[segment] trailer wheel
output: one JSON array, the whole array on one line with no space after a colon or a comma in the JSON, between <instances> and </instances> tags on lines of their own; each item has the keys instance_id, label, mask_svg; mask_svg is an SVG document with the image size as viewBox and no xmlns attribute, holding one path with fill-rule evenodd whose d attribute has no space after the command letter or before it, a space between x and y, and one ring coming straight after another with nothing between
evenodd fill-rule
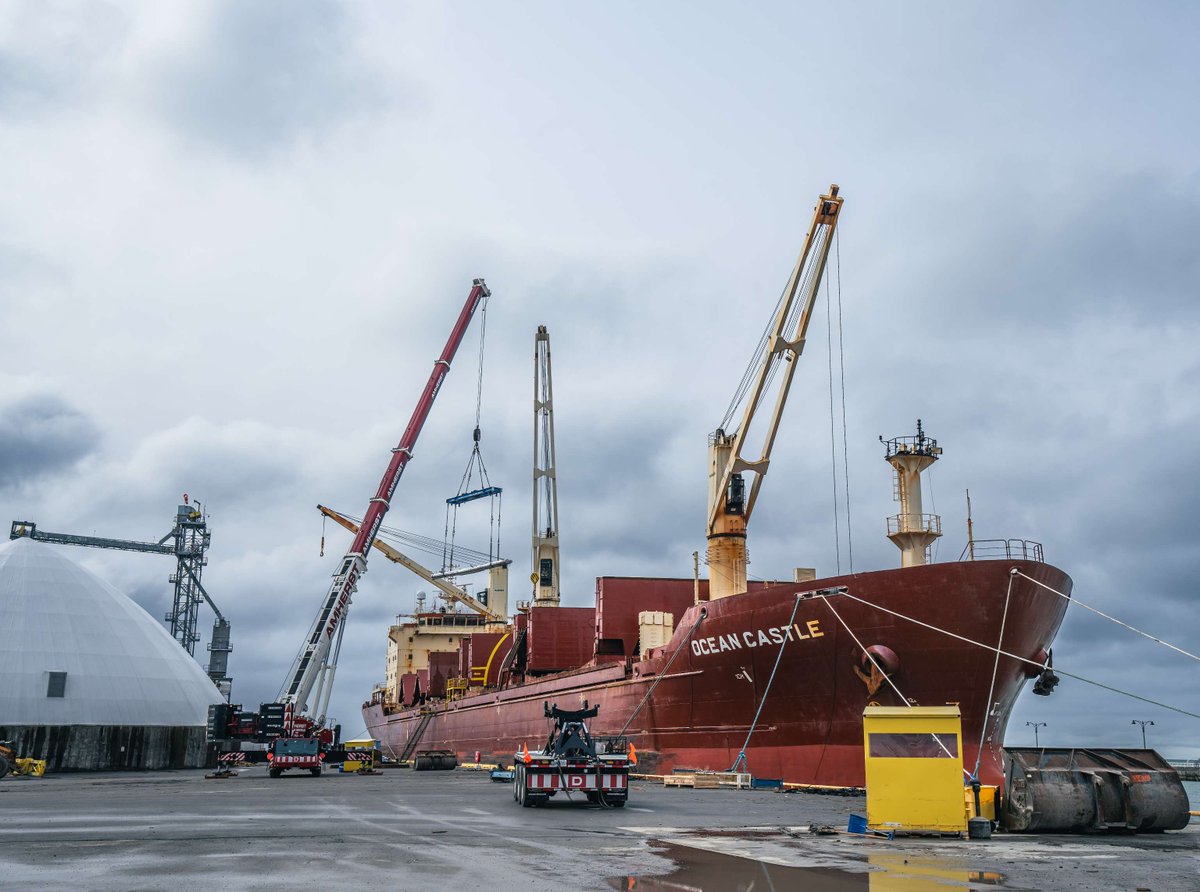
<instances>
[{"instance_id":1,"label":"trailer wheel","mask_svg":"<svg viewBox=\"0 0 1200 892\"><path fill-rule=\"evenodd\" d=\"M528 778L526 773L522 772L521 779L518 788L518 801L522 807L528 808L534 805L534 797L528 792Z\"/></svg>"},{"instance_id":2,"label":"trailer wheel","mask_svg":"<svg viewBox=\"0 0 1200 892\"><path fill-rule=\"evenodd\" d=\"M514 771L512 797L515 802L519 802L519 793L521 778L523 771L523 766L519 765L514 765Z\"/></svg>"},{"instance_id":3,"label":"trailer wheel","mask_svg":"<svg viewBox=\"0 0 1200 892\"><path fill-rule=\"evenodd\" d=\"M437 757L437 770L452 770L456 768L458 764L457 755L441 755Z\"/></svg>"},{"instance_id":4,"label":"trailer wheel","mask_svg":"<svg viewBox=\"0 0 1200 892\"><path fill-rule=\"evenodd\" d=\"M319 768L314 768L310 769L310 772L313 777L321 777L322 773L322 769L318 767Z\"/></svg>"},{"instance_id":5,"label":"trailer wheel","mask_svg":"<svg viewBox=\"0 0 1200 892\"><path fill-rule=\"evenodd\" d=\"M273 767L269 769L269 776L272 778L279 778L282 773L282 769Z\"/></svg>"},{"instance_id":6,"label":"trailer wheel","mask_svg":"<svg viewBox=\"0 0 1200 892\"><path fill-rule=\"evenodd\" d=\"M435 769L433 757L428 756L417 756L413 763L413 771L427 771Z\"/></svg>"}]
</instances>

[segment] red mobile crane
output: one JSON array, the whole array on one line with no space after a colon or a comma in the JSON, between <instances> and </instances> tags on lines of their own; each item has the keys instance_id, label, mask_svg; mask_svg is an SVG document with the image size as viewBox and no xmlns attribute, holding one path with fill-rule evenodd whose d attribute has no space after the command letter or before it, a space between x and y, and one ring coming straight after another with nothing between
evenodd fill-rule
<instances>
[{"instance_id":1,"label":"red mobile crane","mask_svg":"<svg viewBox=\"0 0 1200 892\"><path fill-rule=\"evenodd\" d=\"M334 732L324 726L348 610L360 577L366 572L366 561L398 483L454 357L477 309L491 294L483 279L475 279L466 301L420 397L409 422L397 446L351 546L340 563L318 613L280 691L278 703L262 704L258 714L239 712L240 705L210 708L209 736L222 752L220 761L258 761L245 756L267 748L273 776L288 768L306 768L319 776L324 744L334 743ZM319 738L317 753L296 750L296 738Z\"/></svg>"},{"instance_id":2,"label":"red mobile crane","mask_svg":"<svg viewBox=\"0 0 1200 892\"><path fill-rule=\"evenodd\" d=\"M374 497L370 500L360 529L334 576L321 608L280 692L279 699L298 722L312 716L311 723L320 728L324 724L347 613L360 576L366 571L367 555L374 542L398 483L449 368L477 308L491 294L483 279L475 279L467 299L421 395L399 444L392 451L392 456ZM309 700L315 686L316 691L311 712Z\"/></svg>"}]
</instances>

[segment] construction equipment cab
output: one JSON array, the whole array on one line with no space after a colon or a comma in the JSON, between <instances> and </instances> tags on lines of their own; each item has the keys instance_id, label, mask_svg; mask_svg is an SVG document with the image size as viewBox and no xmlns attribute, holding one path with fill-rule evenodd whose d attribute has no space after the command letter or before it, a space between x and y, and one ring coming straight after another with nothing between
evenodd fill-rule
<instances>
[{"instance_id":1,"label":"construction equipment cab","mask_svg":"<svg viewBox=\"0 0 1200 892\"><path fill-rule=\"evenodd\" d=\"M321 776L325 751L325 747L319 737L277 737L272 742L268 755L270 777L277 778L285 771L291 769L308 769L314 778Z\"/></svg>"},{"instance_id":2,"label":"construction equipment cab","mask_svg":"<svg viewBox=\"0 0 1200 892\"><path fill-rule=\"evenodd\" d=\"M586 700L581 710L568 711L544 704L545 716L554 721L546 743L540 752L530 752L526 744L515 756L514 781L514 799L525 807L543 804L559 792L585 794L588 802L606 807L624 807L628 793L628 770L634 757L625 737L592 738L584 721L598 715L599 705L589 708Z\"/></svg>"}]
</instances>

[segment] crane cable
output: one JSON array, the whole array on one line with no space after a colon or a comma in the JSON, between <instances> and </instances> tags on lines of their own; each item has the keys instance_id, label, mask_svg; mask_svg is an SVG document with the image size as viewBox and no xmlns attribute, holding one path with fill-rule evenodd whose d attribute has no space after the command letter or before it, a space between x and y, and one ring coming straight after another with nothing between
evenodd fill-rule
<instances>
[{"instance_id":1,"label":"crane cable","mask_svg":"<svg viewBox=\"0 0 1200 892\"><path fill-rule=\"evenodd\" d=\"M442 555L444 540L434 538L388 526L380 526L377 538L435 557ZM459 556L474 563L485 563L490 559L488 553L458 545L455 549ZM360 525L363 519L354 515L338 513L353 524Z\"/></svg>"},{"instance_id":2,"label":"crane cable","mask_svg":"<svg viewBox=\"0 0 1200 892\"><path fill-rule=\"evenodd\" d=\"M844 353L842 289L840 265L840 226L834 231L834 241L836 260L838 327L839 336L838 343L840 370L841 411L842 417L844 489L846 513L847 537L849 572L853 575L854 571L848 465L848 444Z\"/></svg>"},{"instance_id":3,"label":"crane cable","mask_svg":"<svg viewBox=\"0 0 1200 892\"><path fill-rule=\"evenodd\" d=\"M479 476L479 489L491 488L491 482L480 450L482 397L487 311L486 298L479 309L481 317L479 347L477 357L477 394L475 420L473 432L473 447L456 496L461 496L468 492L475 478L476 468ZM443 547L443 572L453 569L455 561L456 543L456 534L458 503L447 502ZM493 493L490 500L489 548L487 562L499 557L500 549L499 527L501 510L497 503L498 494Z\"/></svg>"},{"instance_id":4,"label":"crane cable","mask_svg":"<svg viewBox=\"0 0 1200 892\"><path fill-rule=\"evenodd\" d=\"M739 406L748 394L756 373L764 361L770 335L776 318L788 295L787 285L785 285L747 366L723 417L720 428L730 434L737 433L729 427ZM810 263L802 270L796 293L805 294L809 292L818 265L813 258L821 255L825 239L829 237L829 224L820 224L809 254ZM803 309L803 300L792 307L783 327L784 334L792 329ZM763 388L764 392L768 389L781 365L775 362L769 369Z\"/></svg>"},{"instance_id":5,"label":"crane cable","mask_svg":"<svg viewBox=\"0 0 1200 892\"><path fill-rule=\"evenodd\" d=\"M832 317L829 281L826 277L826 304L828 381L830 424L831 465L834 525L835 529L835 555L837 575L841 575L840 529L836 447L836 433L834 405L834 387L832 333Z\"/></svg>"}]
</instances>

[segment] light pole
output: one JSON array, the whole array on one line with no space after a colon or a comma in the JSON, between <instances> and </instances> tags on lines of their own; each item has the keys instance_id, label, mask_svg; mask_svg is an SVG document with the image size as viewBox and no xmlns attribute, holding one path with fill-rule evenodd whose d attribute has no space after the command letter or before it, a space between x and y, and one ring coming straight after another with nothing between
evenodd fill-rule
<instances>
[{"instance_id":1,"label":"light pole","mask_svg":"<svg viewBox=\"0 0 1200 892\"><path fill-rule=\"evenodd\" d=\"M1136 724L1141 725L1141 729L1143 742L1143 749L1147 748L1146 740L1145 733L1146 735L1145 729L1146 725L1152 726L1155 724L1153 720L1138 720L1131 720L1131 724Z\"/></svg>"},{"instance_id":2,"label":"light pole","mask_svg":"<svg viewBox=\"0 0 1200 892\"><path fill-rule=\"evenodd\" d=\"M1038 727L1044 727L1048 724L1045 722L1031 722L1027 721L1025 724L1034 728L1035 738L1035 747L1040 747L1038 739Z\"/></svg>"}]
</instances>

